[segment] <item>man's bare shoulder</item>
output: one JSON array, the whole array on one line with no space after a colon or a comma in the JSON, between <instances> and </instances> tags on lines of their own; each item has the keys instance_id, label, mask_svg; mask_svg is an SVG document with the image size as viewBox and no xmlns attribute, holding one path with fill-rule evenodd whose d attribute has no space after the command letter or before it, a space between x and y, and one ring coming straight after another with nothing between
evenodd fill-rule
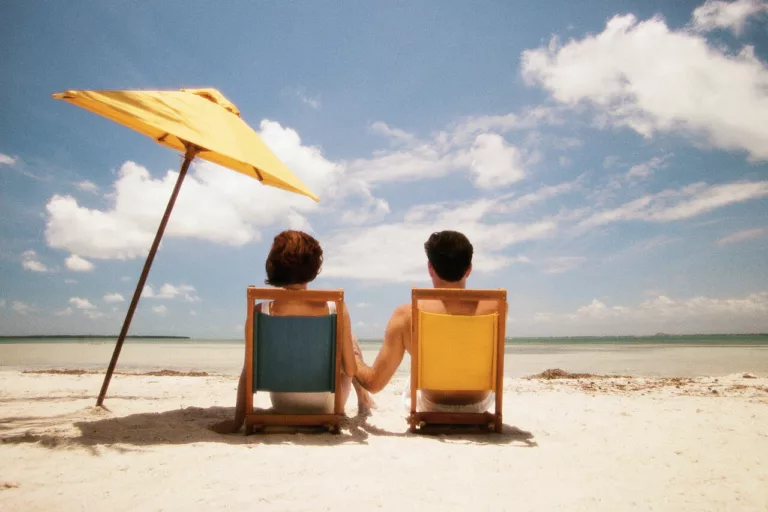
<instances>
[{"instance_id":1,"label":"man's bare shoulder","mask_svg":"<svg viewBox=\"0 0 768 512\"><path fill-rule=\"evenodd\" d=\"M403 330L408 330L410 327L411 312L410 305L405 304L397 307L393 312L389 320L387 327L387 332L393 332Z\"/></svg>"},{"instance_id":2,"label":"man's bare shoulder","mask_svg":"<svg viewBox=\"0 0 768 512\"><path fill-rule=\"evenodd\" d=\"M489 314L498 312L499 308L498 307L498 302L494 300L495 301L487 300L483 300L478 303L477 314Z\"/></svg>"},{"instance_id":3,"label":"man's bare shoulder","mask_svg":"<svg viewBox=\"0 0 768 512\"><path fill-rule=\"evenodd\" d=\"M401 322L410 320L412 312L412 304L404 304L397 307L394 311L392 315L392 320L400 321Z\"/></svg>"}]
</instances>

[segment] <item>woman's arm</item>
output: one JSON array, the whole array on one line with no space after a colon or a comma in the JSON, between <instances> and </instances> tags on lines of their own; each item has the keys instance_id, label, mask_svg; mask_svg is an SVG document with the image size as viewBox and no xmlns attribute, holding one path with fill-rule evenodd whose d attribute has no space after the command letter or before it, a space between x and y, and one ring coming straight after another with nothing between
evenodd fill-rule
<instances>
[{"instance_id":1,"label":"woman's arm","mask_svg":"<svg viewBox=\"0 0 768 512\"><path fill-rule=\"evenodd\" d=\"M355 377L357 366L355 358L353 340L352 327L351 318L345 304L344 311L344 316L343 320L344 324L344 333L342 341L342 367L346 375L350 377Z\"/></svg>"}]
</instances>

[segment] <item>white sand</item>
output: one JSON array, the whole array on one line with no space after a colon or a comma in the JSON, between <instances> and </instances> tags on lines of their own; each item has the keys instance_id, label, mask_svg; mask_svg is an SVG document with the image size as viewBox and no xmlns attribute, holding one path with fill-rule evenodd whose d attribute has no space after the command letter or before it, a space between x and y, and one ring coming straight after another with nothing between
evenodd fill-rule
<instances>
[{"instance_id":1,"label":"white sand","mask_svg":"<svg viewBox=\"0 0 768 512\"><path fill-rule=\"evenodd\" d=\"M505 435L423 437L408 435L397 392L405 383L402 377L376 397L380 408L367 421L356 417L351 399L350 420L339 436L310 434L255 436L217 435L205 426L231 415L236 381L229 377L179 377L115 376L107 402L110 412L93 407L102 376L43 375L1 371L0 386L0 510L245 510L477 510L596 511L635 510L704 511L768 511L768 378L744 379L741 375L678 382L639 378L631 379L545 381L512 379L505 381Z\"/></svg>"}]
</instances>

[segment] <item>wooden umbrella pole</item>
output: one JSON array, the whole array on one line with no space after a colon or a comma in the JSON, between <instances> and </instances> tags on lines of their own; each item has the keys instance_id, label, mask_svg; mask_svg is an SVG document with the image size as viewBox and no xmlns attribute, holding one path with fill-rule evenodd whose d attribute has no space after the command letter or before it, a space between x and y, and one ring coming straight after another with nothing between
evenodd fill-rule
<instances>
[{"instance_id":1,"label":"wooden umbrella pole","mask_svg":"<svg viewBox=\"0 0 768 512\"><path fill-rule=\"evenodd\" d=\"M191 162L200 149L192 145L188 145L182 166L174 188L167 205L143 268L129 307L106 374L97 401L97 406L102 406L112 376L135 311L137 306L155 255L167 224L182 184Z\"/></svg>"}]
</instances>

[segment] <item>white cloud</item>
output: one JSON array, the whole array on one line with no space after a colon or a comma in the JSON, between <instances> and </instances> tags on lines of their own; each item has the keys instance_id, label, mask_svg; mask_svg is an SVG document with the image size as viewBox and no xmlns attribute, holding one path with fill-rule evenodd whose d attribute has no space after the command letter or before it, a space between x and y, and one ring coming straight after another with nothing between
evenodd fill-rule
<instances>
[{"instance_id":1,"label":"white cloud","mask_svg":"<svg viewBox=\"0 0 768 512\"><path fill-rule=\"evenodd\" d=\"M662 169L668 166L668 160L674 155L670 154L667 154L661 157L654 157L647 162L641 164L637 164L631 167L625 175L625 178L630 181L647 179L649 177L658 169Z\"/></svg>"},{"instance_id":2,"label":"white cloud","mask_svg":"<svg viewBox=\"0 0 768 512\"><path fill-rule=\"evenodd\" d=\"M417 138L412 134L401 129L390 127L385 123L380 121L378 122L374 122L371 126L371 131L387 138L394 144L401 144L410 145L417 142Z\"/></svg>"},{"instance_id":3,"label":"white cloud","mask_svg":"<svg viewBox=\"0 0 768 512\"><path fill-rule=\"evenodd\" d=\"M108 303L123 302L124 302L124 298L121 294L117 293L108 293L103 296L103 301Z\"/></svg>"},{"instance_id":4,"label":"white cloud","mask_svg":"<svg viewBox=\"0 0 768 512\"><path fill-rule=\"evenodd\" d=\"M525 109L519 114L510 113L501 115L489 115L470 117L459 122L446 133L440 133L436 140L448 140L452 144L458 146L464 146L473 142L478 134L493 132L498 133L507 133L514 130L529 130L542 125L562 125L564 121L561 116L562 107L539 106Z\"/></svg>"},{"instance_id":5,"label":"white cloud","mask_svg":"<svg viewBox=\"0 0 768 512\"><path fill-rule=\"evenodd\" d=\"M65 263L66 267L70 270L78 272L88 272L94 270L94 265L89 261L77 255L73 254L67 258L66 257Z\"/></svg>"},{"instance_id":6,"label":"white cloud","mask_svg":"<svg viewBox=\"0 0 768 512\"><path fill-rule=\"evenodd\" d=\"M64 278L64 283L69 284L73 284L77 283L77 280L69 278L65 279Z\"/></svg>"},{"instance_id":7,"label":"white cloud","mask_svg":"<svg viewBox=\"0 0 768 512\"><path fill-rule=\"evenodd\" d=\"M768 11L768 2L761 0L738 0L731 2L716 0L707 0L703 5L695 9L692 16L692 24L695 29L703 31L709 31L721 28L730 29L738 36L743 30L748 18Z\"/></svg>"},{"instance_id":8,"label":"white cloud","mask_svg":"<svg viewBox=\"0 0 768 512\"><path fill-rule=\"evenodd\" d=\"M756 160L768 160L768 124L765 120L768 109L768 67L755 56L752 47L746 47L736 56L710 44L701 36L685 29L672 30L658 17L639 22L633 15L612 17L602 33L571 41L561 46L555 38L549 46L525 51L522 56L522 73L528 84L539 84L549 91L557 101L572 107L585 103L591 104L598 112L598 120L604 123L629 127L648 138L655 132L680 132L695 136L703 135L716 148L745 150Z\"/></svg>"},{"instance_id":9,"label":"white cloud","mask_svg":"<svg viewBox=\"0 0 768 512\"><path fill-rule=\"evenodd\" d=\"M519 181L525 174L524 166L535 163L539 156L530 146L540 143L535 137L519 146L510 143L500 135L515 130L530 129L541 124L560 124L559 108L541 106L525 110L519 115L515 114L469 117L451 126L446 130L432 134L429 139L423 140L408 132L390 126L383 122L377 122L370 125L373 131L385 136L397 147L392 150L375 151L371 158L356 159L345 163L350 176L368 185L390 182L423 180L438 178L453 172L467 171L477 187L482 188L507 185ZM570 147L575 143L575 139L564 139L555 142Z\"/></svg>"},{"instance_id":10,"label":"white cloud","mask_svg":"<svg viewBox=\"0 0 768 512\"><path fill-rule=\"evenodd\" d=\"M768 228L756 228L754 229L748 229L735 232L730 235L721 238L715 243L720 246L743 242L749 240L764 237L768 235Z\"/></svg>"},{"instance_id":11,"label":"white cloud","mask_svg":"<svg viewBox=\"0 0 768 512\"><path fill-rule=\"evenodd\" d=\"M675 221L690 218L732 204L768 196L768 181L753 182L743 181L720 185L708 185L704 183L697 183L675 190L668 190L652 195L647 195L629 202L617 208L605 210L594 213L580 223L580 227L597 226L624 220L639 220L659 222Z\"/></svg>"},{"instance_id":12,"label":"white cloud","mask_svg":"<svg viewBox=\"0 0 768 512\"><path fill-rule=\"evenodd\" d=\"M123 282L127 282L131 280L132 278L128 276L123 276L119 279Z\"/></svg>"},{"instance_id":13,"label":"white cloud","mask_svg":"<svg viewBox=\"0 0 768 512\"><path fill-rule=\"evenodd\" d=\"M459 168L456 154L429 143L421 143L411 149L377 153L371 158L353 160L348 163L348 167L353 177L364 183L381 183L397 181L411 181L435 178L443 176Z\"/></svg>"},{"instance_id":14,"label":"white cloud","mask_svg":"<svg viewBox=\"0 0 768 512\"><path fill-rule=\"evenodd\" d=\"M652 334L656 332L684 332L693 333L716 332L755 332L768 328L768 292L759 292L742 297L716 298L701 296L681 299L677 299L662 295L646 300L635 306L609 305L598 299L593 299L590 303L580 307L573 313L553 316L561 322L565 322L564 328L573 334L576 325L580 334L587 332L595 334L614 332L641 334Z\"/></svg>"},{"instance_id":15,"label":"white cloud","mask_svg":"<svg viewBox=\"0 0 768 512\"><path fill-rule=\"evenodd\" d=\"M85 298L76 297L72 297L67 301L78 309L87 310L91 310L96 308L89 300Z\"/></svg>"},{"instance_id":16,"label":"white cloud","mask_svg":"<svg viewBox=\"0 0 768 512\"><path fill-rule=\"evenodd\" d=\"M28 167L20 158L0 153L0 166L7 165L16 172L26 177L42 182L46 182L51 180L50 176L41 177L30 171Z\"/></svg>"},{"instance_id":17,"label":"white cloud","mask_svg":"<svg viewBox=\"0 0 768 512\"><path fill-rule=\"evenodd\" d=\"M674 334L739 333L767 332L768 328L768 290L741 296L710 297L701 295L690 297L675 297L657 292L651 297L634 304L616 304L606 298L595 298L566 313L549 311L514 315L514 329L517 336L537 335L545 325L549 336L590 336L633 335L646 336L661 332Z\"/></svg>"},{"instance_id":18,"label":"white cloud","mask_svg":"<svg viewBox=\"0 0 768 512\"><path fill-rule=\"evenodd\" d=\"M104 210L92 209L82 206L71 196L54 195L47 204L46 239L51 247L66 249L85 257L104 259L127 259L145 257L178 173L170 170L162 179L153 179L146 169L132 162L126 162L121 168L111 196L112 206ZM283 222L288 218L298 219L297 214L316 210L320 207L310 199L260 184L255 180L200 160L194 167L194 171L186 178L166 231L165 238L195 238L221 244L239 246L260 239L259 228ZM261 136L274 152L317 194L322 197L326 208L347 196L360 193L360 184L350 189L343 177L344 167L326 159L318 148L303 145L297 132L270 121L262 121Z\"/></svg>"},{"instance_id":19,"label":"white cloud","mask_svg":"<svg viewBox=\"0 0 768 512\"><path fill-rule=\"evenodd\" d=\"M0 308L4 308L6 306L7 302L5 299L1 299L3 300L0 300Z\"/></svg>"},{"instance_id":20,"label":"white cloud","mask_svg":"<svg viewBox=\"0 0 768 512\"><path fill-rule=\"evenodd\" d=\"M99 187L95 184L87 180L83 180L74 185L79 189L91 193L95 193L99 191Z\"/></svg>"},{"instance_id":21,"label":"white cloud","mask_svg":"<svg viewBox=\"0 0 768 512\"><path fill-rule=\"evenodd\" d=\"M297 87L293 88L288 88L284 91L287 92L292 91L296 98L297 98L304 104L315 110L319 109L321 106L321 102L319 96L312 96L307 93L305 87Z\"/></svg>"},{"instance_id":22,"label":"white cloud","mask_svg":"<svg viewBox=\"0 0 768 512\"><path fill-rule=\"evenodd\" d=\"M507 201L505 197L498 204L494 211L500 213L507 213L522 210L544 201L562 194L568 193L581 188L581 176L575 180L551 186L543 186L535 191Z\"/></svg>"},{"instance_id":23,"label":"white cloud","mask_svg":"<svg viewBox=\"0 0 768 512\"><path fill-rule=\"evenodd\" d=\"M486 133L478 135L469 142L456 145L448 139L454 136L441 132L430 142L421 141L406 149L377 152L370 158L354 160L348 163L349 171L353 177L366 184L373 184L400 181L413 181L438 178L460 170L467 169L476 186L482 188L507 185L522 179L525 173L523 167L525 155L519 148L510 144L498 134Z\"/></svg>"},{"instance_id":24,"label":"white cloud","mask_svg":"<svg viewBox=\"0 0 768 512\"><path fill-rule=\"evenodd\" d=\"M576 268L582 264L587 259L583 257L571 256L564 256L560 257L554 257L545 259L539 263L543 268L543 272L546 274L558 274L567 272Z\"/></svg>"},{"instance_id":25,"label":"white cloud","mask_svg":"<svg viewBox=\"0 0 768 512\"><path fill-rule=\"evenodd\" d=\"M371 200L358 210L345 210L340 219L343 224L360 225L380 220L385 216L390 213L390 208L388 202L382 199L372 197Z\"/></svg>"},{"instance_id":26,"label":"white cloud","mask_svg":"<svg viewBox=\"0 0 768 512\"><path fill-rule=\"evenodd\" d=\"M161 316L167 315L168 309L165 305L160 305L152 308L152 311L157 314Z\"/></svg>"},{"instance_id":27,"label":"white cloud","mask_svg":"<svg viewBox=\"0 0 768 512\"><path fill-rule=\"evenodd\" d=\"M57 316L69 316L73 313L73 309L70 307L69 307L59 310L54 313Z\"/></svg>"},{"instance_id":28,"label":"white cloud","mask_svg":"<svg viewBox=\"0 0 768 512\"><path fill-rule=\"evenodd\" d=\"M197 316L197 312L193 310L190 310L189 313L190 316Z\"/></svg>"},{"instance_id":29,"label":"white cloud","mask_svg":"<svg viewBox=\"0 0 768 512\"><path fill-rule=\"evenodd\" d=\"M637 257L646 258L650 252L677 242L681 241L682 238L665 235L658 235L632 243L627 247L605 256L602 261L606 262L615 261L624 258Z\"/></svg>"},{"instance_id":30,"label":"white cloud","mask_svg":"<svg viewBox=\"0 0 768 512\"><path fill-rule=\"evenodd\" d=\"M36 310L32 306L21 301L16 300L12 302L11 309L18 314L25 315Z\"/></svg>"},{"instance_id":31,"label":"white cloud","mask_svg":"<svg viewBox=\"0 0 768 512\"><path fill-rule=\"evenodd\" d=\"M36 253L34 250L27 250L22 253L21 257L22 267L26 270L43 273L46 272L51 272L52 270L42 263L40 262Z\"/></svg>"},{"instance_id":32,"label":"white cloud","mask_svg":"<svg viewBox=\"0 0 768 512\"><path fill-rule=\"evenodd\" d=\"M458 230L465 233L474 246L473 272L492 272L514 263L523 262L528 259L504 255L502 251L520 242L548 237L557 232L557 223L550 221L541 221L530 224L503 222L494 224L483 222L483 217L492 212L496 202L488 200L479 200L474 202L445 205L436 204L422 205L413 208L406 214L401 222L380 224L363 228L347 228L328 237L324 243L326 255L321 277L332 277L391 282L428 282L427 266L423 245L431 233L444 229Z\"/></svg>"},{"instance_id":33,"label":"white cloud","mask_svg":"<svg viewBox=\"0 0 768 512\"><path fill-rule=\"evenodd\" d=\"M12 157L12 156L1 153L0 154L0 165L12 165L16 163L16 158Z\"/></svg>"},{"instance_id":34,"label":"white cloud","mask_svg":"<svg viewBox=\"0 0 768 512\"><path fill-rule=\"evenodd\" d=\"M176 297L180 295L185 292L194 292L195 288L191 286L187 285L183 285L175 286L169 283L165 283L160 289L155 298L166 299L171 299Z\"/></svg>"},{"instance_id":35,"label":"white cloud","mask_svg":"<svg viewBox=\"0 0 768 512\"><path fill-rule=\"evenodd\" d=\"M90 319L96 319L101 318L105 316L104 313L94 310L89 309L83 311L84 316L85 316Z\"/></svg>"},{"instance_id":36,"label":"white cloud","mask_svg":"<svg viewBox=\"0 0 768 512\"><path fill-rule=\"evenodd\" d=\"M164 283L166 284L162 285L158 293L155 297L158 298L165 298L169 299L175 297L181 293L186 290L194 290L194 287L182 285L177 287L169 283Z\"/></svg>"},{"instance_id":37,"label":"white cloud","mask_svg":"<svg viewBox=\"0 0 768 512\"><path fill-rule=\"evenodd\" d=\"M486 133L478 136L469 153L470 157L470 170L474 174L476 187L485 189L508 185L523 179L525 175L522 160L522 155L519 149L507 143L504 138L497 134Z\"/></svg>"},{"instance_id":38,"label":"white cloud","mask_svg":"<svg viewBox=\"0 0 768 512\"><path fill-rule=\"evenodd\" d=\"M603 168L608 169L614 167L620 160L621 159L617 156L613 155L610 155L603 158Z\"/></svg>"},{"instance_id":39,"label":"white cloud","mask_svg":"<svg viewBox=\"0 0 768 512\"><path fill-rule=\"evenodd\" d=\"M372 305L370 303L364 302L360 302L356 304L355 307L361 309L368 308Z\"/></svg>"},{"instance_id":40,"label":"white cloud","mask_svg":"<svg viewBox=\"0 0 768 512\"><path fill-rule=\"evenodd\" d=\"M163 299L168 299L183 298L184 302L196 302L202 300L196 295L194 286L186 285L175 285L168 283L164 283L157 292L151 285L145 285L141 295L142 298Z\"/></svg>"}]
</instances>

